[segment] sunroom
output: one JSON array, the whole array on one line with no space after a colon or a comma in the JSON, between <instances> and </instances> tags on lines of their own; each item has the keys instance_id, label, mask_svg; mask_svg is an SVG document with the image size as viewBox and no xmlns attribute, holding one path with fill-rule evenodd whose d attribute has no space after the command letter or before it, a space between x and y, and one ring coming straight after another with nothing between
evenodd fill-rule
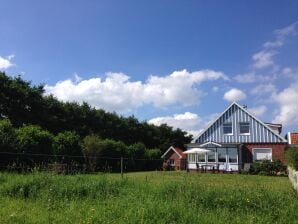
<instances>
[{"instance_id":1,"label":"sunroom","mask_svg":"<svg viewBox=\"0 0 298 224\"><path fill-rule=\"evenodd\" d=\"M187 151L183 152L187 155L187 169L191 170L212 171L217 171L238 172L240 169L241 159L241 155L240 144L219 144L211 141L203 144L199 144L193 143L187 145Z\"/></svg>"}]
</instances>

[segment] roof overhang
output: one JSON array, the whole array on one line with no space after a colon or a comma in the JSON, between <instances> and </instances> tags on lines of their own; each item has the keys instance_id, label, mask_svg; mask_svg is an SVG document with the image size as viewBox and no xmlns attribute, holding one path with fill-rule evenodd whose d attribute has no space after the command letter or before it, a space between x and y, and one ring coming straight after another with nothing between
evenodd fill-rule
<instances>
[{"instance_id":1,"label":"roof overhang","mask_svg":"<svg viewBox=\"0 0 298 224\"><path fill-rule=\"evenodd\" d=\"M167 153L172 150L180 157L178 158L183 158L183 156L178 153L180 152L176 152L178 151L172 146L160 157L163 158L167 155Z\"/></svg>"}]
</instances>

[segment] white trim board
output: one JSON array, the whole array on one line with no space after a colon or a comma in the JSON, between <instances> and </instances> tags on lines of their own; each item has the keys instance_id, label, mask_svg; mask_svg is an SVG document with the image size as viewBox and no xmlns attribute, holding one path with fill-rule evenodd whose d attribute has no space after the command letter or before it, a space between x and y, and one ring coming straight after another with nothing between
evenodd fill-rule
<instances>
[{"instance_id":1,"label":"white trim board","mask_svg":"<svg viewBox=\"0 0 298 224\"><path fill-rule=\"evenodd\" d=\"M176 150L172 145L161 157L162 158L164 158L167 153L171 150L172 150L179 156L180 160L182 157Z\"/></svg>"},{"instance_id":2,"label":"white trim board","mask_svg":"<svg viewBox=\"0 0 298 224\"><path fill-rule=\"evenodd\" d=\"M222 147L222 145L218 143L211 141L207 141L209 142L204 143L198 146L202 147L205 146L209 144L215 145L219 147Z\"/></svg>"}]
</instances>

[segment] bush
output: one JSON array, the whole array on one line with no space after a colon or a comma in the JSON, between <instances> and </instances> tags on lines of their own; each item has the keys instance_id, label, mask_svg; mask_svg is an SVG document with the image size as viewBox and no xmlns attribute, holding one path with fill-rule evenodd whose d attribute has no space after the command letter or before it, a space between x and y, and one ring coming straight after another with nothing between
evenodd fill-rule
<instances>
[{"instance_id":1,"label":"bush","mask_svg":"<svg viewBox=\"0 0 298 224\"><path fill-rule=\"evenodd\" d=\"M99 136L93 135L87 135L83 140L81 144L82 150L83 153L89 166L89 169L94 172L96 169L96 167L98 162L97 160L104 148L104 145L102 140Z\"/></svg>"},{"instance_id":2,"label":"bush","mask_svg":"<svg viewBox=\"0 0 298 224\"><path fill-rule=\"evenodd\" d=\"M25 125L17 130L17 145L18 149L20 152L37 154L53 154L53 150L52 146L53 142L53 138L54 138L52 134L46 130L45 130L38 126L34 125Z\"/></svg>"},{"instance_id":3,"label":"bush","mask_svg":"<svg viewBox=\"0 0 298 224\"><path fill-rule=\"evenodd\" d=\"M296 170L298 170L298 148L287 148L286 151L285 155L286 157L287 164Z\"/></svg>"},{"instance_id":4,"label":"bush","mask_svg":"<svg viewBox=\"0 0 298 224\"><path fill-rule=\"evenodd\" d=\"M273 161L267 160L263 160L265 161L256 162L252 163L251 168L250 166L249 172L250 174L267 175L275 175L281 172L285 172L286 170L286 166L284 166L280 160Z\"/></svg>"},{"instance_id":5,"label":"bush","mask_svg":"<svg viewBox=\"0 0 298 224\"><path fill-rule=\"evenodd\" d=\"M74 132L68 131L67 131L59 133L56 137L55 135L54 140L53 147L55 156L56 155L61 155L78 156L82 156L82 154L81 149L79 144L80 138L80 136ZM64 158L59 157L58 160L64 162L75 161L73 160L79 161L79 158L70 158L68 157Z\"/></svg>"},{"instance_id":6,"label":"bush","mask_svg":"<svg viewBox=\"0 0 298 224\"><path fill-rule=\"evenodd\" d=\"M15 147L16 135L15 130L12 125L9 119L2 119L4 120L0 120L0 151L5 152L11 152Z\"/></svg>"}]
</instances>

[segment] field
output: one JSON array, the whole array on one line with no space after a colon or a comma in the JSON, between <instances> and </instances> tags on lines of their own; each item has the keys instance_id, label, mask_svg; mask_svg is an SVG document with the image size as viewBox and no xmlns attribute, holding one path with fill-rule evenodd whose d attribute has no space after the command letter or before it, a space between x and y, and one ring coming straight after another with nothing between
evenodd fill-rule
<instances>
[{"instance_id":1,"label":"field","mask_svg":"<svg viewBox=\"0 0 298 224\"><path fill-rule=\"evenodd\" d=\"M274 177L226 174L203 174L179 172L141 172L125 174L122 181L120 174L72 175L67 176L46 173L16 174L0 173L0 224L13 223L118 223L150 223L154 224L161 223L282 223L298 223L298 195L293 191L287 177Z\"/></svg>"}]
</instances>

